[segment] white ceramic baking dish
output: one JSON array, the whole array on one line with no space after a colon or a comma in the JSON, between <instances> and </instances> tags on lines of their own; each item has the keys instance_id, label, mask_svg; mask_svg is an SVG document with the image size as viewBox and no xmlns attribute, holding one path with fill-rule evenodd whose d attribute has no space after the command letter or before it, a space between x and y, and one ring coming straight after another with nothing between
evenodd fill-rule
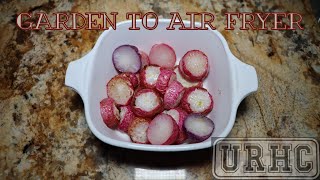
<instances>
[{"instance_id":1,"label":"white ceramic baking dish","mask_svg":"<svg viewBox=\"0 0 320 180\"><path fill-rule=\"evenodd\" d=\"M127 30L131 25L131 21L122 22L117 24L117 29L105 31L101 34L94 47L88 54L81 58L70 63L66 73L65 84L76 90L82 98L84 103L86 119L89 127L95 136L104 142L115 146L132 149L148 151L186 151L207 148L212 146L210 138L203 142L194 144L170 145L148 145L132 143L127 135L118 131L109 129L104 123L100 114L99 103L103 98L107 97L106 90L106 83L117 73L112 62L112 53L116 47L125 44L131 44L148 53L153 44L160 43L166 43L173 47L176 53L178 61L189 50L198 49L204 52L209 57L210 71L209 75L204 82L204 87L206 87L213 96L215 104L212 112L208 116L215 122L215 129L211 137L226 137L233 127L239 103L247 96L258 89L257 73L253 67L242 62L231 53L224 37L217 30L189 30L185 31L179 30L165 30L171 20L167 19L160 19L158 26L155 30L146 30L143 28L137 31ZM137 25L141 28L141 21L137 21ZM185 20L186 27L191 23ZM149 20L148 24L154 23L154 20ZM201 26L197 22L196 26Z\"/></svg>"}]
</instances>

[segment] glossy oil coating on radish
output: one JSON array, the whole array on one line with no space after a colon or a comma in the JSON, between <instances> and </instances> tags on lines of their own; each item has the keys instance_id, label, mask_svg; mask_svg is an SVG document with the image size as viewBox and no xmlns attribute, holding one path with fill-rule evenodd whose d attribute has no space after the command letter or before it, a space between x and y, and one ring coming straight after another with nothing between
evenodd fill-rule
<instances>
[{"instance_id":1,"label":"glossy oil coating on radish","mask_svg":"<svg viewBox=\"0 0 320 180\"><path fill-rule=\"evenodd\" d=\"M138 78L137 74L131 73L122 73L118 75L120 76L127 77L130 81L134 88L136 88L139 84L139 76Z\"/></svg>"},{"instance_id":2,"label":"glossy oil coating on radish","mask_svg":"<svg viewBox=\"0 0 320 180\"><path fill-rule=\"evenodd\" d=\"M181 107L189 113L206 114L210 113L212 109L214 104L212 96L206 89L199 87L191 87L186 90L182 98L181 103Z\"/></svg>"},{"instance_id":3,"label":"glossy oil coating on radish","mask_svg":"<svg viewBox=\"0 0 320 180\"><path fill-rule=\"evenodd\" d=\"M187 79L191 81L200 81L206 78L209 72L209 65L208 58L202 51L196 50L192 50L190 51L189 51L184 55L179 63L179 69L181 74Z\"/></svg>"},{"instance_id":4,"label":"glossy oil coating on radish","mask_svg":"<svg viewBox=\"0 0 320 180\"><path fill-rule=\"evenodd\" d=\"M183 96L185 89L178 81L173 81L167 89L164 95L164 108L166 109L170 109L174 108L178 106Z\"/></svg>"},{"instance_id":5,"label":"glossy oil coating on radish","mask_svg":"<svg viewBox=\"0 0 320 180\"><path fill-rule=\"evenodd\" d=\"M176 80L176 75L174 71L172 70L167 69L163 68L161 70L160 68L160 73L156 83L156 88L160 93L164 94L166 91L168 87L172 82Z\"/></svg>"},{"instance_id":6,"label":"glossy oil coating on radish","mask_svg":"<svg viewBox=\"0 0 320 180\"><path fill-rule=\"evenodd\" d=\"M131 124L129 126L128 130L128 134L133 142L141 144L146 144L150 143L148 141L147 134L147 130L149 126L150 120L145 118L139 117L135 117Z\"/></svg>"},{"instance_id":7,"label":"glossy oil coating on radish","mask_svg":"<svg viewBox=\"0 0 320 180\"><path fill-rule=\"evenodd\" d=\"M177 124L173 118L169 115L162 113L158 115L150 122L147 132L147 137L149 141L151 144L162 145L168 145L173 144L176 140L178 136L179 132L179 128Z\"/></svg>"},{"instance_id":8,"label":"glossy oil coating on radish","mask_svg":"<svg viewBox=\"0 0 320 180\"><path fill-rule=\"evenodd\" d=\"M173 49L173 48L166 44L162 43L163 44L157 44L153 45L150 51L149 55L150 63L151 65L155 65L166 68L171 69L173 69L175 65L176 61L176 55L174 50Z\"/></svg>"},{"instance_id":9,"label":"glossy oil coating on radish","mask_svg":"<svg viewBox=\"0 0 320 180\"><path fill-rule=\"evenodd\" d=\"M202 87L202 81L197 82L193 82L186 79L182 76L180 72L178 67L175 67L174 72L176 73L177 81L181 83L185 88L193 87L197 86L198 87Z\"/></svg>"},{"instance_id":10,"label":"glossy oil coating on radish","mask_svg":"<svg viewBox=\"0 0 320 180\"><path fill-rule=\"evenodd\" d=\"M121 76L118 75L118 76L113 77L107 84L107 93L108 97L110 97L114 99L117 105L128 105L131 101L134 91L134 89L131 82L129 78Z\"/></svg>"},{"instance_id":11,"label":"glossy oil coating on radish","mask_svg":"<svg viewBox=\"0 0 320 180\"><path fill-rule=\"evenodd\" d=\"M139 71L141 67L141 58L137 47L130 45L122 45L115 49L112 55L112 58L114 66L119 72L126 72L135 73Z\"/></svg>"},{"instance_id":12,"label":"glossy oil coating on radish","mask_svg":"<svg viewBox=\"0 0 320 180\"><path fill-rule=\"evenodd\" d=\"M159 94L155 91L151 89L141 89L137 91L136 91L135 95L134 95L132 107L133 107L133 111L137 116L146 117L152 117L161 111L162 111L163 107L163 104L162 99Z\"/></svg>"},{"instance_id":13,"label":"glossy oil coating on radish","mask_svg":"<svg viewBox=\"0 0 320 180\"><path fill-rule=\"evenodd\" d=\"M120 118L119 111L116 106L115 101L111 98L104 98L100 103L100 111L102 118L104 122L109 128L114 129L118 126Z\"/></svg>"},{"instance_id":14,"label":"glossy oil coating on radish","mask_svg":"<svg viewBox=\"0 0 320 180\"><path fill-rule=\"evenodd\" d=\"M141 57L141 62L142 64L141 69L142 69L147 66L150 65L150 61L148 55L144 52L140 50L139 52Z\"/></svg>"},{"instance_id":15,"label":"glossy oil coating on radish","mask_svg":"<svg viewBox=\"0 0 320 180\"><path fill-rule=\"evenodd\" d=\"M124 106L120 107L120 123L118 127L118 129L124 132L127 132L128 130L128 128L132 121L134 120L135 116L132 110L131 106Z\"/></svg>"},{"instance_id":16,"label":"glossy oil coating on radish","mask_svg":"<svg viewBox=\"0 0 320 180\"><path fill-rule=\"evenodd\" d=\"M186 118L188 115L186 111L185 111L181 108L177 107L177 108L172 109L168 111L166 111L162 112L169 115L175 120L179 127L179 134L177 139L175 143L176 144L182 144L187 138L187 136L184 127L184 122Z\"/></svg>"},{"instance_id":17,"label":"glossy oil coating on radish","mask_svg":"<svg viewBox=\"0 0 320 180\"><path fill-rule=\"evenodd\" d=\"M184 127L188 136L188 138L192 140L194 142L201 142L209 138L211 135L215 127L215 126L212 120L205 116L198 114L190 114L186 119L184 122Z\"/></svg>"},{"instance_id":18,"label":"glossy oil coating on radish","mask_svg":"<svg viewBox=\"0 0 320 180\"><path fill-rule=\"evenodd\" d=\"M151 89L156 87L156 84L161 71L161 68L157 66L146 66L140 73L140 81L141 85L147 88L151 88Z\"/></svg>"}]
</instances>

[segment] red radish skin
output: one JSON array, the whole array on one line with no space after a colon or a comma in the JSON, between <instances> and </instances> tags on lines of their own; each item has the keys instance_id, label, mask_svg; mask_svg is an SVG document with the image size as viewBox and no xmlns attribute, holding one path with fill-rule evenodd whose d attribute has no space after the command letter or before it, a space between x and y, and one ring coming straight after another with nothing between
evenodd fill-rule
<instances>
[{"instance_id":1,"label":"red radish skin","mask_svg":"<svg viewBox=\"0 0 320 180\"><path fill-rule=\"evenodd\" d=\"M114 129L118 126L120 118L119 111L116 106L115 101L111 98L104 98L100 103L100 111L102 118L104 122L109 128Z\"/></svg>"},{"instance_id":2,"label":"red radish skin","mask_svg":"<svg viewBox=\"0 0 320 180\"><path fill-rule=\"evenodd\" d=\"M134 88L138 87L139 83L139 79L137 75L138 74L130 73L122 73L118 75L124 77L129 78L129 79L131 83Z\"/></svg>"},{"instance_id":3,"label":"red radish skin","mask_svg":"<svg viewBox=\"0 0 320 180\"><path fill-rule=\"evenodd\" d=\"M189 81L194 82L190 80L191 78L185 74L183 67L183 63L181 59L178 66L180 74L184 77L183 78Z\"/></svg>"},{"instance_id":4,"label":"red radish skin","mask_svg":"<svg viewBox=\"0 0 320 180\"><path fill-rule=\"evenodd\" d=\"M161 71L161 68L157 66L146 66L140 73L140 84L144 87L152 89L156 87L156 84Z\"/></svg>"},{"instance_id":5,"label":"red radish skin","mask_svg":"<svg viewBox=\"0 0 320 180\"><path fill-rule=\"evenodd\" d=\"M138 73L134 74L136 75L138 84L137 87L139 87L141 82L140 78L140 74Z\"/></svg>"},{"instance_id":6,"label":"red radish skin","mask_svg":"<svg viewBox=\"0 0 320 180\"><path fill-rule=\"evenodd\" d=\"M214 104L213 98L211 94L204 88L200 87L191 87L186 90L181 100L181 102L180 106L189 113L194 113L201 114L205 115L211 112L213 108Z\"/></svg>"},{"instance_id":7,"label":"red radish skin","mask_svg":"<svg viewBox=\"0 0 320 180\"><path fill-rule=\"evenodd\" d=\"M141 57L141 62L142 64L141 69L142 69L147 66L150 65L150 61L148 56L145 52L140 50L139 53Z\"/></svg>"},{"instance_id":8,"label":"red radish skin","mask_svg":"<svg viewBox=\"0 0 320 180\"><path fill-rule=\"evenodd\" d=\"M117 71L122 73L125 72L135 73L139 71L141 68L141 55L140 55L137 47L130 45L122 45L115 49L112 55L113 64Z\"/></svg>"},{"instance_id":9,"label":"red radish skin","mask_svg":"<svg viewBox=\"0 0 320 180\"><path fill-rule=\"evenodd\" d=\"M177 107L177 108L172 109L168 111L164 111L164 113L169 115L175 120L178 125L179 129L179 134L177 139L175 143L176 144L182 144L187 139L187 135L184 128L184 122L186 118L188 115L186 111L185 111L181 108Z\"/></svg>"},{"instance_id":10,"label":"red radish skin","mask_svg":"<svg viewBox=\"0 0 320 180\"><path fill-rule=\"evenodd\" d=\"M151 144L160 145L168 145L173 144L176 140L179 134L179 128L177 124L173 118L169 115L162 113L158 115L151 121L147 130L147 136L148 140Z\"/></svg>"},{"instance_id":11,"label":"red radish skin","mask_svg":"<svg viewBox=\"0 0 320 180\"><path fill-rule=\"evenodd\" d=\"M135 116L132 110L131 106L124 106L120 107L120 123L118 127L118 129L122 131L127 133L128 131L129 126L132 122L134 120Z\"/></svg>"},{"instance_id":12,"label":"red radish skin","mask_svg":"<svg viewBox=\"0 0 320 180\"><path fill-rule=\"evenodd\" d=\"M185 89L178 81L173 81L167 89L164 95L164 108L166 109L170 109L174 108L178 106L183 96Z\"/></svg>"},{"instance_id":13,"label":"red radish skin","mask_svg":"<svg viewBox=\"0 0 320 180\"><path fill-rule=\"evenodd\" d=\"M202 87L203 83L202 81L198 82L193 82L186 79L182 76L179 70L178 66L176 66L174 70L175 74L176 72L177 81L181 83L185 88L194 87Z\"/></svg>"},{"instance_id":14,"label":"red radish skin","mask_svg":"<svg viewBox=\"0 0 320 180\"><path fill-rule=\"evenodd\" d=\"M114 99L117 105L128 105L131 101L132 97L134 93L134 89L131 82L129 78L121 76L114 76L107 84L107 93L108 97L110 97Z\"/></svg>"},{"instance_id":15,"label":"red radish skin","mask_svg":"<svg viewBox=\"0 0 320 180\"><path fill-rule=\"evenodd\" d=\"M156 88L160 93L164 94L166 91L168 87L172 82L176 80L176 75L174 71L167 69L162 68L160 71L160 74L157 80L156 87Z\"/></svg>"},{"instance_id":16,"label":"red radish skin","mask_svg":"<svg viewBox=\"0 0 320 180\"><path fill-rule=\"evenodd\" d=\"M136 90L132 103L133 111L137 116L144 117L152 117L163 110L163 101L159 94L155 91L151 89L141 89L137 91Z\"/></svg>"},{"instance_id":17,"label":"red radish skin","mask_svg":"<svg viewBox=\"0 0 320 180\"><path fill-rule=\"evenodd\" d=\"M201 142L209 138L212 134L214 130L215 126L212 120L209 118L205 116L198 114L191 114L190 113L184 122L184 128L186 131L189 140L190 138L191 142L196 143Z\"/></svg>"},{"instance_id":18,"label":"red radish skin","mask_svg":"<svg viewBox=\"0 0 320 180\"><path fill-rule=\"evenodd\" d=\"M151 65L155 65L169 69L173 69L175 65L176 61L176 56L175 52L172 47L168 46L170 45L165 44L161 43L163 44L157 44L153 45L150 51L149 55L150 63Z\"/></svg>"},{"instance_id":19,"label":"red radish skin","mask_svg":"<svg viewBox=\"0 0 320 180\"><path fill-rule=\"evenodd\" d=\"M139 117L135 117L131 124L129 126L128 130L128 134L133 142L141 144L149 144L149 142L147 136L147 130L149 126L150 120L145 118Z\"/></svg>"},{"instance_id":20,"label":"red radish skin","mask_svg":"<svg viewBox=\"0 0 320 180\"><path fill-rule=\"evenodd\" d=\"M181 74L187 79L191 81L201 81L206 78L209 72L209 65L208 58L202 51L196 50L192 50L190 51L189 51L184 55L179 63L179 69Z\"/></svg>"}]
</instances>

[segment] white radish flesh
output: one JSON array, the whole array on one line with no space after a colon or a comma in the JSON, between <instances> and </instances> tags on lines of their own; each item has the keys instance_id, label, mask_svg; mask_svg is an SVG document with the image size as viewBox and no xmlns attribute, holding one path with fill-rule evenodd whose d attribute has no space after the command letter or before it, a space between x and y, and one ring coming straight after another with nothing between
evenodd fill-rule
<instances>
[{"instance_id":1,"label":"white radish flesh","mask_svg":"<svg viewBox=\"0 0 320 180\"><path fill-rule=\"evenodd\" d=\"M189 139L190 139L194 142L201 142L209 138L211 135L215 127L213 121L207 117L202 115L196 114L190 114L186 119L184 123L184 127L187 133Z\"/></svg>"},{"instance_id":2,"label":"white radish flesh","mask_svg":"<svg viewBox=\"0 0 320 180\"><path fill-rule=\"evenodd\" d=\"M147 134L147 130L149 126L149 120L144 118L138 117L136 117L130 125L128 129L128 133L130 137L133 142L143 144L147 144L148 142Z\"/></svg>"},{"instance_id":3,"label":"white radish flesh","mask_svg":"<svg viewBox=\"0 0 320 180\"><path fill-rule=\"evenodd\" d=\"M153 46L152 47L149 54L150 63L151 65L155 65L166 68L171 69L173 69L175 65L176 61L176 56L175 52L172 47L168 46L170 45L165 44L161 43L163 44L156 44Z\"/></svg>"},{"instance_id":4,"label":"white radish flesh","mask_svg":"<svg viewBox=\"0 0 320 180\"><path fill-rule=\"evenodd\" d=\"M122 45L115 49L112 55L112 57L113 63L116 69L120 72L126 72L135 73L139 71L141 67L141 57L138 50L139 49L134 46L130 45Z\"/></svg>"},{"instance_id":5,"label":"white radish flesh","mask_svg":"<svg viewBox=\"0 0 320 180\"><path fill-rule=\"evenodd\" d=\"M138 116L145 117L151 117L158 113L162 110L163 102L162 104L162 99L157 92L151 89L142 89L137 91L134 97L133 104L133 109L134 113Z\"/></svg>"},{"instance_id":6,"label":"white radish flesh","mask_svg":"<svg viewBox=\"0 0 320 180\"><path fill-rule=\"evenodd\" d=\"M170 116L162 113L162 114L157 115L151 122L149 126L147 131L147 135L148 139L151 144L163 145L167 145L171 144L175 142L178 136L179 130L179 128L177 124L174 119Z\"/></svg>"},{"instance_id":7,"label":"white radish flesh","mask_svg":"<svg viewBox=\"0 0 320 180\"><path fill-rule=\"evenodd\" d=\"M207 114L211 112L212 109L214 104L212 96L206 89L199 87L193 87L187 89L184 94L181 101L181 107L189 113Z\"/></svg>"},{"instance_id":8,"label":"white radish flesh","mask_svg":"<svg viewBox=\"0 0 320 180\"><path fill-rule=\"evenodd\" d=\"M157 81L161 71L159 66L147 66L146 68L141 71L140 76L140 80L143 86L149 88L155 88L156 86Z\"/></svg>"},{"instance_id":9,"label":"white radish flesh","mask_svg":"<svg viewBox=\"0 0 320 180\"><path fill-rule=\"evenodd\" d=\"M142 94L136 98L135 105L145 111L150 111L154 109L158 106L159 106L159 102L156 100L158 99L157 95L156 95L152 92L147 92L143 94Z\"/></svg>"},{"instance_id":10,"label":"white radish flesh","mask_svg":"<svg viewBox=\"0 0 320 180\"><path fill-rule=\"evenodd\" d=\"M211 104L211 102L209 94L205 91L197 89L195 90L189 94L187 101L189 102L190 106L191 109L195 112L202 112L206 110Z\"/></svg>"},{"instance_id":11,"label":"white radish flesh","mask_svg":"<svg viewBox=\"0 0 320 180\"><path fill-rule=\"evenodd\" d=\"M128 105L130 102L132 98L134 92L133 87L129 79L129 78L124 77L120 76L116 76L110 80L107 84L107 93L108 97L110 97L114 99L117 105Z\"/></svg>"},{"instance_id":12,"label":"white radish flesh","mask_svg":"<svg viewBox=\"0 0 320 180\"><path fill-rule=\"evenodd\" d=\"M202 86L202 82L193 82L186 79L182 76L180 72L178 67L177 66L174 70L175 74L176 72L177 81L179 82L186 88L197 86L200 87Z\"/></svg>"},{"instance_id":13,"label":"white radish flesh","mask_svg":"<svg viewBox=\"0 0 320 180\"><path fill-rule=\"evenodd\" d=\"M189 80L194 81L200 81L204 79L208 74L209 70L209 65L208 58L202 51L196 50L193 50L189 51L184 55L179 63L179 69L182 75Z\"/></svg>"}]
</instances>

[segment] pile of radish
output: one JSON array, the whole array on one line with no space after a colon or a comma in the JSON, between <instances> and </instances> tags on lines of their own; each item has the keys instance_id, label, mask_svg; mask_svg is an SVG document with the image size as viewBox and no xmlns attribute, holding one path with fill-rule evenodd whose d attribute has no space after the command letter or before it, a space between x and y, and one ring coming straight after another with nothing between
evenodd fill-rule
<instances>
[{"instance_id":1,"label":"pile of radish","mask_svg":"<svg viewBox=\"0 0 320 180\"><path fill-rule=\"evenodd\" d=\"M132 45L122 45L115 49L112 55L113 64L119 74L115 76L107 83L106 88L108 98L103 99L100 103L100 108L102 119L107 126L112 129L117 129L128 134L133 142L137 143L146 144L164 145L201 142L210 137L214 129L214 122L206 116L213 108L214 103L212 96L202 85L209 72L209 64L207 56L201 50L192 50L187 52L180 61L178 66L175 66L176 62L176 55L174 49L166 44L155 44L151 49L149 55Z\"/></svg>"}]
</instances>

